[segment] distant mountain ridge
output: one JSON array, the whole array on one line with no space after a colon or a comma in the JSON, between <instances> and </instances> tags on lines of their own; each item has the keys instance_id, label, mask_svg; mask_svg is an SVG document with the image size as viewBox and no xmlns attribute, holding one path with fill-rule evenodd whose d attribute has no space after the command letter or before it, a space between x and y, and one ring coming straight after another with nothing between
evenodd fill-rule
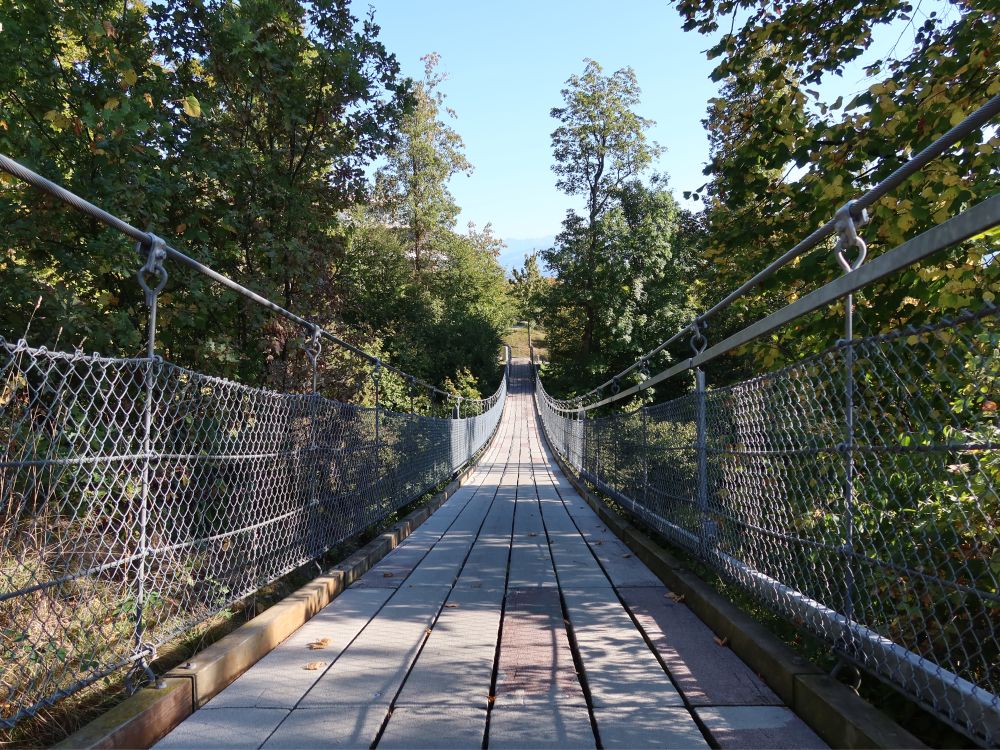
<instances>
[{"instance_id":1,"label":"distant mountain ridge","mask_svg":"<svg viewBox=\"0 0 1000 750\"><path fill-rule=\"evenodd\" d=\"M507 246L500 254L498 260L510 277L514 268L519 269L523 267L524 260L527 255L536 250L547 249L554 244L554 236L542 236L544 237L517 239L503 239ZM543 264L541 270L544 275L550 275L548 270Z\"/></svg>"}]
</instances>

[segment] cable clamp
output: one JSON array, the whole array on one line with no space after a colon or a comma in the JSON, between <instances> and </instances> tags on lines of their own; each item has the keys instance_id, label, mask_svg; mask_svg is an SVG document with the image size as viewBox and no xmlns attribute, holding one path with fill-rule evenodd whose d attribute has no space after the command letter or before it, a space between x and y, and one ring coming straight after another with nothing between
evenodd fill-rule
<instances>
[{"instance_id":1,"label":"cable clamp","mask_svg":"<svg viewBox=\"0 0 1000 750\"><path fill-rule=\"evenodd\" d=\"M146 252L145 262L137 272L137 279L146 296L147 305L152 305L152 301L163 289L168 279L168 274L163 263L166 258L166 244L163 239L152 233L147 233L148 239L144 242L137 242L135 250L139 253ZM152 277L156 281L151 285L146 277Z\"/></svg>"},{"instance_id":2,"label":"cable clamp","mask_svg":"<svg viewBox=\"0 0 1000 750\"><path fill-rule=\"evenodd\" d=\"M862 208L857 219L854 212L857 202L851 199L835 213L834 228L838 235L838 240L834 249L839 265L848 273L860 267L867 255L867 244L858 234L858 228L869 222L867 210ZM858 253L853 261L847 260L846 253L851 246L857 248Z\"/></svg>"}]
</instances>

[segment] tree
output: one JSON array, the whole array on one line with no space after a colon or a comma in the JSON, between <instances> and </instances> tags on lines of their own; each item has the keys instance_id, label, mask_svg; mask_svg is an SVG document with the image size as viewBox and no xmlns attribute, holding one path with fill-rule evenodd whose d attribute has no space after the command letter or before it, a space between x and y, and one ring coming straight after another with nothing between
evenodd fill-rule
<instances>
[{"instance_id":1,"label":"tree","mask_svg":"<svg viewBox=\"0 0 1000 750\"><path fill-rule=\"evenodd\" d=\"M584 356L592 353L599 311L596 306L594 269L601 247L600 220L613 198L626 182L646 169L661 151L657 145L647 141L645 132L653 123L632 110L639 102L640 89L632 68L621 69L609 76L603 75L601 65L587 58L583 76L570 76L562 93L564 106L551 109L551 116L561 123L551 135L557 186L569 195L582 195L586 202L586 215L582 221L572 210L564 223L564 231L557 240L563 254L568 252L574 256L571 262L563 262L563 270L573 275L560 278L561 283L570 285L581 309L583 320L580 347ZM554 251L546 251L545 259L551 267Z\"/></svg>"},{"instance_id":2,"label":"tree","mask_svg":"<svg viewBox=\"0 0 1000 750\"><path fill-rule=\"evenodd\" d=\"M345 321L378 337L388 355L405 364L413 373L430 381L462 383L465 390L473 377L484 391L495 387L497 354L511 316L506 282L497 258L503 244L488 225L480 231L470 224L466 235L453 230L459 209L448 189L448 181L456 174L472 170L461 150L461 137L440 118L455 114L443 107L444 95L439 88L445 77L436 72L440 57L433 53L425 57L425 78L410 88L415 106L401 121L399 143L388 152L386 164L377 173L375 203L368 209L354 212L348 246L342 261L343 298L352 302L345 310Z\"/></svg>"},{"instance_id":3,"label":"tree","mask_svg":"<svg viewBox=\"0 0 1000 750\"><path fill-rule=\"evenodd\" d=\"M539 254L537 250L527 256L521 269L514 269L511 289L515 304L515 314L518 319L530 321L537 321L541 316L541 312L544 306L544 298L548 285L541 273L538 262Z\"/></svg>"},{"instance_id":4,"label":"tree","mask_svg":"<svg viewBox=\"0 0 1000 750\"><path fill-rule=\"evenodd\" d=\"M333 260L343 243L338 211L364 197L364 167L388 146L407 99L395 59L378 40L378 28L370 17L362 22L351 14L346 0L236 2L232 0L160 0L151 4L6 0L0 52L7 60L25 56L23 64L0 70L0 148L73 190L301 314L328 325L335 319L339 300L330 298ZM8 181L0 185L0 223L10 228L6 259L0 262L0 327L7 332L22 332L38 296L43 303L31 327L34 341L54 342L62 328L62 346L82 344L109 354L134 354L142 347L145 309L134 275L138 261L131 242L32 190ZM159 351L170 358L252 382L290 387L288 362L302 331L184 269L173 265L160 310Z\"/></svg>"},{"instance_id":5,"label":"tree","mask_svg":"<svg viewBox=\"0 0 1000 750\"><path fill-rule=\"evenodd\" d=\"M415 104L401 122L399 144L388 151L385 165L377 173L377 199L386 221L406 227L412 255L414 273L418 275L433 259L441 233L453 229L459 209L447 187L448 181L457 173L470 173L472 168L464 156L461 136L439 118L442 111L455 118L454 111L444 106L444 95L438 88L447 76L436 72L441 58L435 52L421 58L425 64L424 80L413 84L412 93Z\"/></svg>"},{"instance_id":6,"label":"tree","mask_svg":"<svg viewBox=\"0 0 1000 750\"><path fill-rule=\"evenodd\" d=\"M677 5L687 28L715 34L723 17L731 27L708 52L718 63L712 77L725 83L719 98L711 103L707 125L714 136L708 183L700 193L706 201L709 239L706 254L717 270L710 282L723 295L834 215L847 200L862 193L1000 91L994 53L1000 43L1000 15L992 5L953 1L928 12L903 0L879 0L861 5L847 0L776 3L763 0L680 0ZM1000 184L1000 139L988 128L968 135L961 144L869 209L871 221L862 231L872 258L995 192ZM1000 270L981 261L991 248L986 238L938 256L932 263L902 273L856 296L859 331L880 331L906 323L921 324L932 311L953 311L992 298ZM805 280L817 285L841 273L827 252L814 252L774 276L757 295L738 304L714 336L802 295ZM869 85L852 99L823 102L816 84L840 74L868 48L877 28L893 22L907 22L913 45L896 43L885 56L868 64ZM839 335L839 315L817 315L781 330L769 343L753 350L757 364L772 365L827 345Z\"/></svg>"},{"instance_id":7,"label":"tree","mask_svg":"<svg viewBox=\"0 0 1000 750\"><path fill-rule=\"evenodd\" d=\"M591 231L584 217L575 216L573 222L567 221L554 249L545 255L558 280L548 294L549 303L545 321L547 345L556 371L551 376L557 387L572 390L588 390L597 380L626 367L684 325L691 317L693 302L691 285L697 249L697 234L691 230L692 219L680 210L659 176L647 185L634 179L616 192L615 198L598 221L597 236L601 239L595 253L590 251ZM595 350L588 355L578 345L585 322L583 309L576 299L576 285L567 282L582 273L582 262L593 263L587 270L592 286Z\"/></svg>"}]
</instances>

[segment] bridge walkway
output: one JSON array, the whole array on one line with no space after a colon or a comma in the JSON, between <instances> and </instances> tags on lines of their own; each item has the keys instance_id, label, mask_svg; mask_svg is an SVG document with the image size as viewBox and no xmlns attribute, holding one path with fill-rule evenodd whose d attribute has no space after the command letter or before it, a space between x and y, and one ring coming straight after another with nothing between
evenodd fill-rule
<instances>
[{"instance_id":1,"label":"bridge walkway","mask_svg":"<svg viewBox=\"0 0 1000 750\"><path fill-rule=\"evenodd\" d=\"M533 382L526 360L515 360L510 394L497 435L469 481L404 542L314 618L156 745L162 750L187 748L434 747L731 747L806 748L826 746L734 653L716 642L713 633L605 527L556 467L542 438L532 399Z\"/></svg>"}]
</instances>

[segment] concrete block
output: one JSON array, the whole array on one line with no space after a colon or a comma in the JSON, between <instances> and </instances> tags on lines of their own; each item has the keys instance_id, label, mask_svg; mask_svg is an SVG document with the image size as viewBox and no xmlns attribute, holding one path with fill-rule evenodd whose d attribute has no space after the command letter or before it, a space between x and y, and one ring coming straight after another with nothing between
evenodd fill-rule
<instances>
[{"instance_id":1,"label":"concrete block","mask_svg":"<svg viewBox=\"0 0 1000 750\"><path fill-rule=\"evenodd\" d=\"M396 706L393 710L385 730L378 743L378 748L453 749L481 748L486 726L487 713L485 704L480 707L447 705L430 708L423 706Z\"/></svg>"},{"instance_id":2,"label":"concrete block","mask_svg":"<svg viewBox=\"0 0 1000 750\"><path fill-rule=\"evenodd\" d=\"M643 704L639 706L620 705L615 707L595 707L594 712L599 734L603 748L655 748L685 750L692 748L709 748L708 744L688 710L684 708ZM748 747L769 747L764 745Z\"/></svg>"},{"instance_id":3,"label":"concrete block","mask_svg":"<svg viewBox=\"0 0 1000 750\"><path fill-rule=\"evenodd\" d=\"M926 747L920 741L842 684L825 674L806 674L795 677L795 698L792 709L832 746L846 748L921 748Z\"/></svg>"},{"instance_id":4,"label":"concrete block","mask_svg":"<svg viewBox=\"0 0 1000 750\"><path fill-rule=\"evenodd\" d=\"M582 705L585 701L574 663L567 634L564 625L558 590L554 588L537 587L522 589L509 589L506 598L496 689L496 706L510 703L522 705L533 702L551 702L558 698L565 698Z\"/></svg>"},{"instance_id":5,"label":"concrete block","mask_svg":"<svg viewBox=\"0 0 1000 750\"><path fill-rule=\"evenodd\" d=\"M369 748L381 729L388 712L388 703L377 703L331 705L323 708L299 708L291 712L263 744L264 750L319 750L323 748L352 748L365 749Z\"/></svg>"},{"instance_id":6,"label":"concrete block","mask_svg":"<svg viewBox=\"0 0 1000 750\"><path fill-rule=\"evenodd\" d=\"M233 708L211 709L206 708L197 712L154 746L155 750L238 750L257 750L269 736L289 713L283 709L251 709Z\"/></svg>"},{"instance_id":7,"label":"concrete block","mask_svg":"<svg viewBox=\"0 0 1000 750\"><path fill-rule=\"evenodd\" d=\"M809 750L829 747L811 729L788 708L773 706L728 706L724 707L701 707L696 709L696 713L706 727L715 743L724 750L731 748L772 748L776 750Z\"/></svg>"},{"instance_id":8,"label":"concrete block","mask_svg":"<svg viewBox=\"0 0 1000 750\"><path fill-rule=\"evenodd\" d=\"M664 663L684 697L691 705L780 705L782 700L727 646L720 646L715 634L687 607L668 598L668 589L661 587L620 588L620 594Z\"/></svg>"},{"instance_id":9,"label":"concrete block","mask_svg":"<svg viewBox=\"0 0 1000 750\"><path fill-rule=\"evenodd\" d=\"M275 649L269 653L206 704L208 708L235 707L260 707L293 709L326 670L307 670L303 667L310 662L321 661L328 665L338 658L389 598L392 592L384 589L362 589L351 587ZM324 639L328 642L322 649L312 650L308 644L315 644Z\"/></svg>"},{"instance_id":10,"label":"concrete block","mask_svg":"<svg viewBox=\"0 0 1000 750\"><path fill-rule=\"evenodd\" d=\"M611 708L617 705L634 704L680 706L683 701L670 679L612 590L608 589L595 589L583 590L564 588L563 593L590 693L593 705Z\"/></svg>"},{"instance_id":11,"label":"concrete block","mask_svg":"<svg viewBox=\"0 0 1000 750\"><path fill-rule=\"evenodd\" d=\"M490 715L488 742L490 748L584 748L597 746L586 704L545 703L515 706L505 705L495 705Z\"/></svg>"}]
</instances>

